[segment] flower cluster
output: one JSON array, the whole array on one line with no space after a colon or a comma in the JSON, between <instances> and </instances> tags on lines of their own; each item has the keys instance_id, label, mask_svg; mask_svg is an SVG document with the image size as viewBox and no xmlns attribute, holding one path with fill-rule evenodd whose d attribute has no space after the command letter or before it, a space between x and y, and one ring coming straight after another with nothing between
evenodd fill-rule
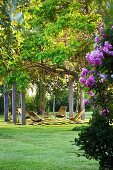
<instances>
[{"instance_id":1,"label":"flower cluster","mask_svg":"<svg viewBox=\"0 0 113 170\"><path fill-rule=\"evenodd\" d=\"M104 56L103 57L103 52L98 49L95 50L90 53L87 53L86 58L89 64L90 64L96 67L97 66L102 65L102 60Z\"/></svg>"},{"instance_id":2,"label":"flower cluster","mask_svg":"<svg viewBox=\"0 0 113 170\"><path fill-rule=\"evenodd\" d=\"M89 87L89 88L93 87L94 83L95 83L95 79L93 75L90 75L89 77L85 79L85 77L81 77L79 80L85 87Z\"/></svg>"},{"instance_id":3,"label":"flower cluster","mask_svg":"<svg viewBox=\"0 0 113 170\"><path fill-rule=\"evenodd\" d=\"M105 41L103 49L103 53L104 52L110 56L113 56L113 51L111 51L113 48L111 44L107 41Z\"/></svg>"},{"instance_id":4,"label":"flower cluster","mask_svg":"<svg viewBox=\"0 0 113 170\"><path fill-rule=\"evenodd\" d=\"M95 81L95 79L93 75L91 74L95 71L93 70L89 71L85 68L82 68L82 71L80 76L81 76L80 78L80 82L86 87L92 87L94 85ZM89 77L88 78L88 76L89 76Z\"/></svg>"},{"instance_id":5,"label":"flower cluster","mask_svg":"<svg viewBox=\"0 0 113 170\"><path fill-rule=\"evenodd\" d=\"M92 53L87 53L86 56L86 58L88 62L88 64L93 65L95 67L99 66L103 64L102 61L102 60L104 57L104 53L110 56L113 56L113 51L112 50L113 48L111 44L107 41L105 41L103 48L101 45L100 47L96 46L98 47L91 52ZM97 36L95 42L99 42L99 39L97 39Z\"/></svg>"}]
</instances>

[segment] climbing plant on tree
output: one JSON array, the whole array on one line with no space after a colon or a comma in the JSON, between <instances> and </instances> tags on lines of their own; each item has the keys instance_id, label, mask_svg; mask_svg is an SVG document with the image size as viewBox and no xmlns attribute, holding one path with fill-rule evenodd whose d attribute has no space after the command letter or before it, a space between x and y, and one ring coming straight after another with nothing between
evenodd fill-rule
<instances>
[{"instance_id":1,"label":"climbing plant on tree","mask_svg":"<svg viewBox=\"0 0 113 170\"><path fill-rule=\"evenodd\" d=\"M92 119L90 122L90 126L85 129L79 134L79 138L75 140L76 144L81 147L79 148L83 150L84 150L84 155L89 159L93 158L99 161L100 166L99 170L112 170L113 168L113 141L112 143L113 135L113 129L112 125L113 119L113 102L112 104L113 96L113 25L110 29L104 30L103 23L99 23L98 30L99 28L99 34L96 35L95 40L94 50L90 53L87 53L86 58L88 65L87 69L83 67L80 79L80 81L87 90L88 94L91 96L90 100L85 99L85 103L88 104L93 104L93 114Z\"/></svg>"}]
</instances>

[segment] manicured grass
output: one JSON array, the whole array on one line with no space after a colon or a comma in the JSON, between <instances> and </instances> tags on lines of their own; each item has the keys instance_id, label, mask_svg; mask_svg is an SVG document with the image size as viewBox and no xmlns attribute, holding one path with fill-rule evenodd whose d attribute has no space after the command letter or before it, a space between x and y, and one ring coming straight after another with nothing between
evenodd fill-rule
<instances>
[{"instance_id":1,"label":"manicured grass","mask_svg":"<svg viewBox=\"0 0 113 170\"><path fill-rule=\"evenodd\" d=\"M93 160L90 161L83 157L77 157L76 153L77 149L75 145L73 145L75 136L79 133L79 131L83 125L76 124L76 125L46 126L36 125L38 126L29 126L31 125L23 126L15 125L7 123L3 123L1 119L0 124L0 170L84 170L98 170L98 162L97 162ZM76 128L75 132L71 130L75 127L77 127Z\"/></svg>"}]
</instances>

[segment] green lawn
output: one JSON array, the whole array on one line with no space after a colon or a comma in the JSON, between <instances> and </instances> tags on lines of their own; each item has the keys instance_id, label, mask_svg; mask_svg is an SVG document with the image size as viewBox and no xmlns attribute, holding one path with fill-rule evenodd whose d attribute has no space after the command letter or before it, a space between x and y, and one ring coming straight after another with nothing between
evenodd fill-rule
<instances>
[{"instance_id":1,"label":"green lawn","mask_svg":"<svg viewBox=\"0 0 113 170\"><path fill-rule=\"evenodd\" d=\"M97 162L93 160L89 161L83 157L78 157L75 153L77 149L73 143L74 143L74 139L77 135L81 126L83 126L84 125L65 125L57 126L59 125L53 126L43 126L39 125L35 126L26 125L28 126L15 125L1 122L4 120L1 120L0 123L0 170L84 170L98 170L98 162ZM76 126L76 131L72 131L72 129Z\"/></svg>"}]
</instances>

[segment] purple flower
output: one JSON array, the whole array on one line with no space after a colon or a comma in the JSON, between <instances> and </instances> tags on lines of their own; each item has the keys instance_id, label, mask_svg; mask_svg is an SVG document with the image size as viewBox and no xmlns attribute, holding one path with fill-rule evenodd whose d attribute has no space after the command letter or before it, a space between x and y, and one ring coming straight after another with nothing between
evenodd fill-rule
<instances>
[{"instance_id":1,"label":"purple flower","mask_svg":"<svg viewBox=\"0 0 113 170\"><path fill-rule=\"evenodd\" d=\"M107 47L103 47L103 51L108 54L109 54L109 49Z\"/></svg>"},{"instance_id":2,"label":"purple flower","mask_svg":"<svg viewBox=\"0 0 113 170\"><path fill-rule=\"evenodd\" d=\"M91 91L88 91L88 93L92 98L94 95L95 94Z\"/></svg>"},{"instance_id":3,"label":"purple flower","mask_svg":"<svg viewBox=\"0 0 113 170\"><path fill-rule=\"evenodd\" d=\"M113 29L113 26L110 28Z\"/></svg>"},{"instance_id":4,"label":"purple flower","mask_svg":"<svg viewBox=\"0 0 113 170\"><path fill-rule=\"evenodd\" d=\"M103 47L101 46L100 45L99 49L102 53L103 50Z\"/></svg>"},{"instance_id":5,"label":"purple flower","mask_svg":"<svg viewBox=\"0 0 113 170\"><path fill-rule=\"evenodd\" d=\"M99 56L102 60L104 57L103 52L100 52L99 55Z\"/></svg>"},{"instance_id":6,"label":"purple flower","mask_svg":"<svg viewBox=\"0 0 113 170\"><path fill-rule=\"evenodd\" d=\"M96 58L93 60L93 64L95 67L98 66L102 65L102 61L101 58Z\"/></svg>"},{"instance_id":7,"label":"purple flower","mask_svg":"<svg viewBox=\"0 0 113 170\"><path fill-rule=\"evenodd\" d=\"M105 39L106 38L106 34L102 34L102 38Z\"/></svg>"},{"instance_id":8,"label":"purple flower","mask_svg":"<svg viewBox=\"0 0 113 170\"><path fill-rule=\"evenodd\" d=\"M100 37L96 36L94 41L96 42L94 43L98 43L99 42L99 38Z\"/></svg>"},{"instance_id":9,"label":"purple flower","mask_svg":"<svg viewBox=\"0 0 113 170\"><path fill-rule=\"evenodd\" d=\"M107 41L105 41L104 45L107 49L108 47L108 50L111 50L113 48L111 44Z\"/></svg>"},{"instance_id":10,"label":"purple flower","mask_svg":"<svg viewBox=\"0 0 113 170\"><path fill-rule=\"evenodd\" d=\"M90 70L89 73L90 75L90 73L94 73L96 71L94 70Z\"/></svg>"},{"instance_id":11,"label":"purple flower","mask_svg":"<svg viewBox=\"0 0 113 170\"><path fill-rule=\"evenodd\" d=\"M104 27L102 25L99 29L100 34L102 34L104 31Z\"/></svg>"},{"instance_id":12,"label":"purple flower","mask_svg":"<svg viewBox=\"0 0 113 170\"><path fill-rule=\"evenodd\" d=\"M109 113L109 111L106 107L106 109L103 109L100 113L100 115L105 116Z\"/></svg>"},{"instance_id":13,"label":"purple flower","mask_svg":"<svg viewBox=\"0 0 113 170\"><path fill-rule=\"evenodd\" d=\"M88 74L88 70L86 68L82 68L82 71L80 76L83 77L87 76Z\"/></svg>"},{"instance_id":14,"label":"purple flower","mask_svg":"<svg viewBox=\"0 0 113 170\"><path fill-rule=\"evenodd\" d=\"M112 55L113 57L113 51L109 51L109 55Z\"/></svg>"},{"instance_id":15,"label":"purple flower","mask_svg":"<svg viewBox=\"0 0 113 170\"><path fill-rule=\"evenodd\" d=\"M87 106L89 104L89 100L85 99L84 100L84 104Z\"/></svg>"},{"instance_id":16,"label":"purple flower","mask_svg":"<svg viewBox=\"0 0 113 170\"><path fill-rule=\"evenodd\" d=\"M96 74L104 80L108 77L107 76L100 73L98 73Z\"/></svg>"},{"instance_id":17,"label":"purple flower","mask_svg":"<svg viewBox=\"0 0 113 170\"><path fill-rule=\"evenodd\" d=\"M94 85L95 81L95 79L93 75L90 75L89 78L86 79L86 83L85 86L88 87L92 87Z\"/></svg>"},{"instance_id":18,"label":"purple flower","mask_svg":"<svg viewBox=\"0 0 113 170\"><path fill-rule=\"evenodd\" d=\"M113 51L109 51L112 49L113 49L112 45L107 41L105 41L104 45L103 50L105 53L113 56Z\"/></svg>"},{"instance_id":19,"label":"purple flower","mask_svg":"<svg viewBox=\"0 0 113 170\"><path fill-rule=\"evenodd\" d=\"M80 83L85 84L86 81L82 76L79 80Z\"/></svg>"},{"instance_id":20,"label":"purple flower","mask_svg":"<svg viewBox=\"0 0 113 170\"><path fill-rule=\"evenodd\" d=\"M102 65L102 60L104 57L103 52L102 52L98 49L95 50L90 53L88 53L86 54L86 58L89 64L96 66Z\"/></svg>"}]
</instances>

